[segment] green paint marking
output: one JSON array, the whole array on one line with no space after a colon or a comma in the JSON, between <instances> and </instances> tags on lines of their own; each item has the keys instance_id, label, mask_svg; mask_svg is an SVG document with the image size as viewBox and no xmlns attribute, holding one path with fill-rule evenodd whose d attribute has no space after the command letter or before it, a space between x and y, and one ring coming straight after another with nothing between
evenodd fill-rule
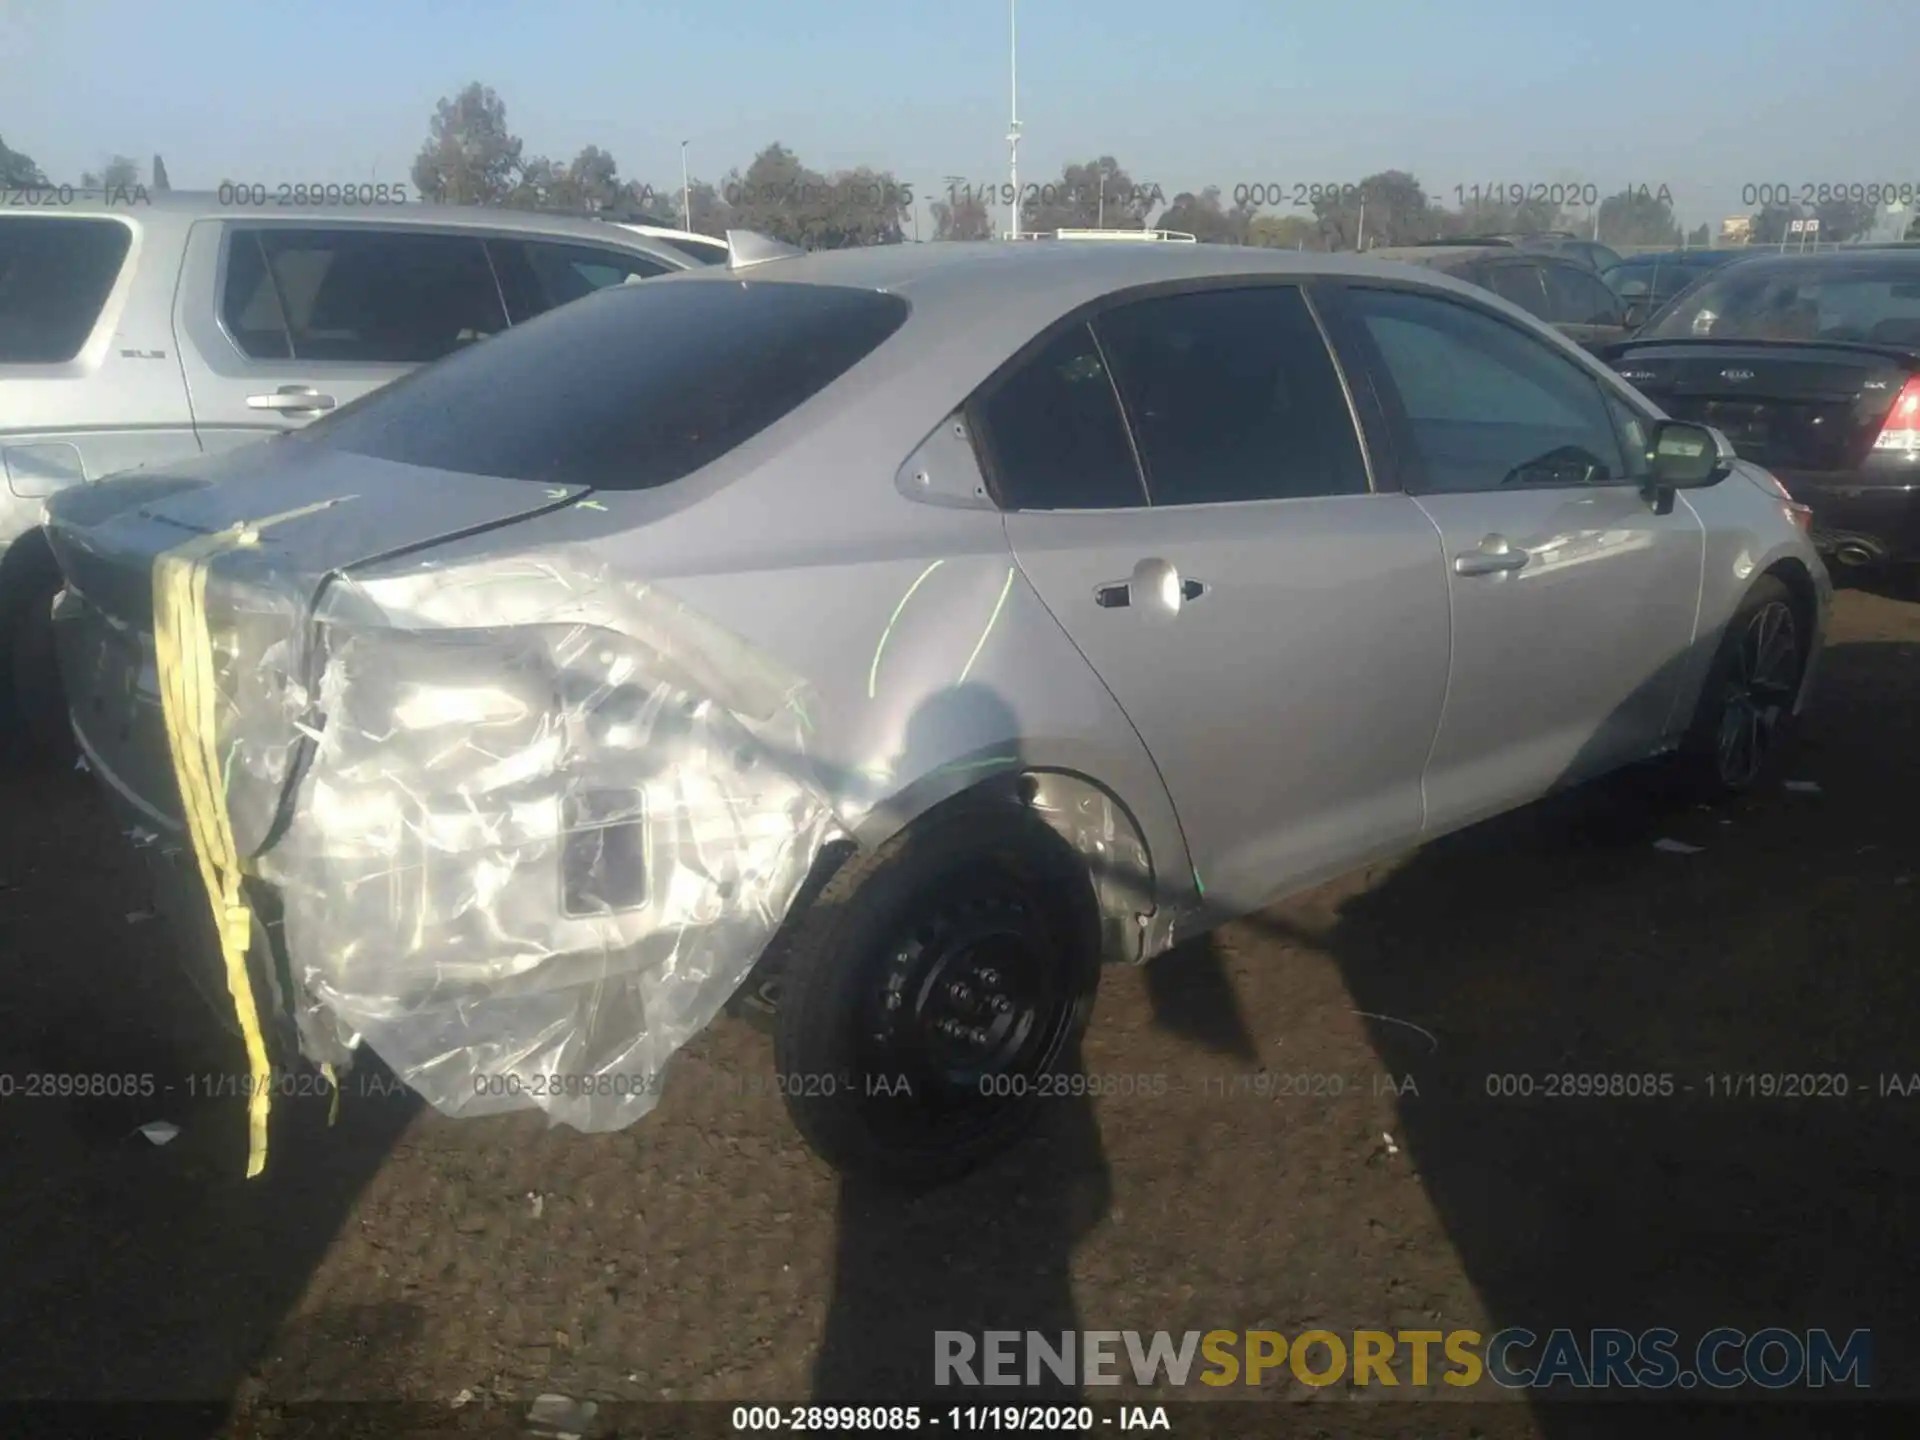
<instances>
[{"instance_id":1,"label":"green paint marking","mask_svg":"<svg viewBox=\"0 0 1920 1440\"><path fill-rule=\"evenodd\" d=\"M1014 577L1014 569L1010 566L1001 592L985 628L959 677L958 683L965 683L987 640L998 620L1010 593Z\"/></svg>"},{"instance_id":2,"label":"green paint marking","mask_svg":"<svg viewBox=\"0 0 1920 1440\"><path fill-rule=\"evenodd\" d=\"M876 646L870 668L868 694L870 700L875 699L877 691L877 674L884 649L891 634L909 600L930 575L944 563L944 558L930 563L903 595L897 604Z\"/></svg>"}]
</instances>

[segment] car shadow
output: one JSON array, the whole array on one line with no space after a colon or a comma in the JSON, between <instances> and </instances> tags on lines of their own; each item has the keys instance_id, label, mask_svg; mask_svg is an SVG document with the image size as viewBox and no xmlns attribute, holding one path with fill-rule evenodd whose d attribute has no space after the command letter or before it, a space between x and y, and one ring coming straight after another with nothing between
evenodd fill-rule
<instances>
[{"instance_id":1,"label":"car shadow","mask_svg":"<svg viewBox=\"0 0 1920 1440\"><path fill-rule=\"evenodd\" d=\"M247 1400L256 1366L419 1103L375 1064L348 1076L336 1121L318 1076L297 1077L275 1104L266 1171L246 1180L247 1124L238 1078L247 1071L241 1041L220 1028L182 979L163 923L148 909L125 910L116 900L146 894L139 858L115 828L89 776L24 766L0 774L0 809L44 820L0 827L0 1069L9 1093L0 1104L0 1152L10 1157L0 1184L0 1268L8 1281L0 1312L0 1399L212 1402L152 1414L152 1434L220 1434L230 1405Z\"/></svg>"},{"instance_id":2,"label":"car shadow","mask_svg":"<svg viewBox=\"0 0 1920 1440\"><path fill-rule=\"evenodd\" d=\"M1920 1100L1881 1095L1881 1076L1918 1072L1910 1038L1920 979L1912 960L1920 854L1914 831L1920 772L1912 760L1920 676L1886 643L1832 645L1822 659L1817 700L1774 785L1712 807L1689 802L1660 766L1641 766L1430 843L1363 891L1312 891L1239 923L1334 959L1384 1070L1413 1078L1418 1092L1400 1097L1394 1132L1495 1328L1677 1330L1683 1369L1710 1330L1825 1329L1842 1345L1856 1329L1871 1330L1873 1398L1920 1393L1920 1375L1902 1361L1920 1339L1911 1299L1920 1271L1910 1234L1920 1217ZM1566 1388L1531 1405L1539 1433L1557 1438L1618 1433L1622 1417L1565 1404ZM1511 1352L1516 1367L1539 1359L1537 1345ZM1861 1398L1835 1382L1825 1398Z\"/></svg>"},{"instance_id":3,"label":"car shadow","mask_svg":"<svg viewBox=\"0 0 1920 1440\"><path fill-rule=\"evenodd\" d=\"M1109 1213L1112 1180L1091 1098L1070 1092L1041 1102L1034 1129L1021 1143L956 1183L917 1192L861 1177L842 1177L837 1198L834 1283L813 1375L812 1397L823 1403L936 1402L941 1405L1006 1399L1009 1390L936 1373L938 1333L959 1331L978 1346L985 1331L1038 1332L1051 1342L1082 1329L1070 1279L1073 1251ZM1153 967L1154 1021L1223 1054L1246 1056L1253 1051L1220 955L1205 940L1183 949L1178 963ZM923 774L926 755L950 753L956 736L1018 734L1010 708L989 686L968 682L928 697L909 720L895 774ZM1082 1390L1041 1369L1021 1376L1020 1401L1062 1404L1082 1398ZM1076 1052L1064 1068L1068 1078L1085 1074ZM973 1351L974 1374L984 1381L983 1356ZM1004 761L1017 770L1017 754Z\"/></svg>"}]
</instances>

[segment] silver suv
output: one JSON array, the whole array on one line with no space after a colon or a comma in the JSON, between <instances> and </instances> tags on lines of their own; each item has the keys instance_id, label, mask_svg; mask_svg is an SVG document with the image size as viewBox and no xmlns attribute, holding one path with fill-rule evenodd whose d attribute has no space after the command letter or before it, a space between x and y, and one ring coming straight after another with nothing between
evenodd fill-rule
<instances>
[{"instance_id":1,"label":"silver suv","mask_svg":"<svg viewBox=\"0 0 1920 1440\"><path fill-rule=\"evenodd\" d=\"M47 497L111 473L181 460L296 429L414 368L604 286L701 266L698 254L663 237L592 219L422 205L282 206L255 187L256 205L221 203L219 195L172 193L135 203L48 188L0 211L0 661L0 716L35 748L57 752L69 743L47 619L60 577L37 526Z\"/></svg>"}]
</instances>

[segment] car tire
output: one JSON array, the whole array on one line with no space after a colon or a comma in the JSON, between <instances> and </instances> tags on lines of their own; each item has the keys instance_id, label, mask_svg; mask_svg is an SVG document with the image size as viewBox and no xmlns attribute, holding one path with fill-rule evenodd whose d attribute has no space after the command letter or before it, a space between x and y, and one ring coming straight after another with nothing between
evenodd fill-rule
<instances>
[{"instance_id":1,"label":"car tire","mask_svg":"<svg viewBox=\"0 0 1920 1440\"><path fill-rule=\"evenodd\" d=\"M791 1118L810 1148L841 1171L915 1187L954 1179L1016 1141L1077 1060L1101 971L1098 914L1086 865L1056 833L1011 799L958 803L839 868L796 925L780 979L774 1038L777 1079Z\"/></svg>"},{"instance_id":2,"label":"car tire","mask_svg":"<svg viewBox=\"0 0 1920 1440\"><path fill-rule=\"evenodd\" d=\"M18 541L0 585L0 725L12 750L32 763L70 764L77 753L55 652L51 607L63 584L57 565L36 531Z\"/></svg>"},{"instance_id":3,"label":"car tire","mask_svg":"<svg viewBox=\"0 0 1920 1440\"><path fill-rule=\"evenodd\" d=\"M1810 639L1808 618L1788 587L1775 576L1765 574L1751 587L1727 625L1706 676L1695 714L1679 750L1680 771L1689 791L1705 799L1725 798L1750 791L1768 777L1791 729L1794 709L1805 673Z\"/></svg>"}]
</instances>

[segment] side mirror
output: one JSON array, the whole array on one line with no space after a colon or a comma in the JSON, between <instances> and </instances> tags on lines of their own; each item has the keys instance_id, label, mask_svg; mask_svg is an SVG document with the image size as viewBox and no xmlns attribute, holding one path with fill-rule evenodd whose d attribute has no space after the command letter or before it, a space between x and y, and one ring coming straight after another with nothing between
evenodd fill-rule
<instances>
[{"instance_id":1,"label":"side mirror","mask_svg":"<svg viewBox=\"0 0 1920 1440\"><path fill-rule=\"evenodd\" d=\"M1665 419L1654 426L1649 457L1651 470L1647 485L1658 514L1669 513L1675 491L1708 488L1727 477L1737 456L1726 436L1712 427Z\"/></svg>"},{"instance_id":2,"label":"side mirror","mask_svg":"<svg viewBox=\"0 0 1920 1440\"><path fill-rule=\"evenodd\" d=\"M1628 303L1622 312L1621 323L1624 328L1635 329L1642 325L1647 317L1646 302L1639 300L1635 300Z\"/></svg>"}]
</instances>

